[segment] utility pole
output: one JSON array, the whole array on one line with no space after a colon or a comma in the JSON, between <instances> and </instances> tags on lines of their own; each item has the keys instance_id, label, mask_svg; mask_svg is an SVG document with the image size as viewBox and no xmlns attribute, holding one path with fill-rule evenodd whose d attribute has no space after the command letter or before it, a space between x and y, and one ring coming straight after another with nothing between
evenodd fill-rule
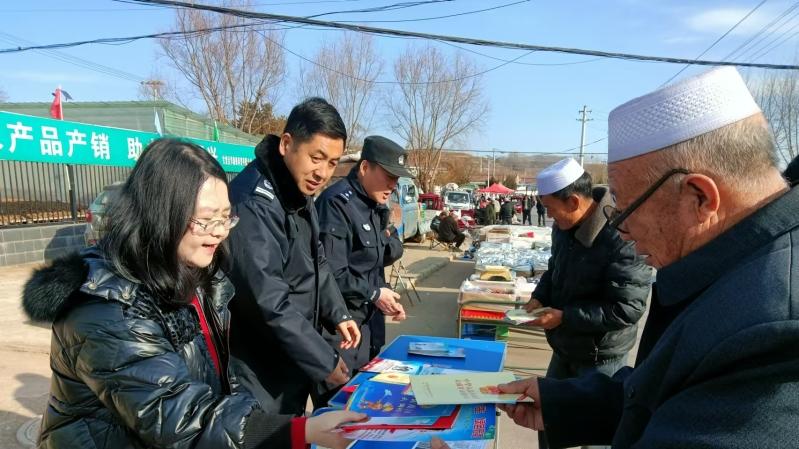
<instances>
[{"instance_id":1,"label":"utility pole","mask_svg":"<svg viewBox=\"0 0 799 449\"><path fill-rule=\"evenodd\" d=\"M492 148L492 159L493 163L492 170L492 178L493 176L496 180L495 175L496 167L495 148Z\"/></svg>"},{"instance_id":2,"label":"utility pole","mask_svg":"<svg viewBox=\"0 0 799 449\"><path fill-rule=\"evenodd\" d=\"M164 84L162 81L155 79L151 80L143 81L140 84L146 88L149 92L150 96L152 100L159 100L162 98L161 93L161 89Z\"/></svg>"},{"instance_id":3,"label":"utility pole","mask_svg":"<svg viewBox=\"0 0 799 449\"><path fill-rule=\"evenodd\" d=\"M591 113L591 110L587 110L587 106L584 105L581 111L577 111L582 115L577 120L582 122L581 131L580 149L579 156L579 162L581 166L583 166L584 158L584 152L586 129L586 125L587 121L591 121L594 119L587 118L585 114Z\"/></svg>"}]
</instances>

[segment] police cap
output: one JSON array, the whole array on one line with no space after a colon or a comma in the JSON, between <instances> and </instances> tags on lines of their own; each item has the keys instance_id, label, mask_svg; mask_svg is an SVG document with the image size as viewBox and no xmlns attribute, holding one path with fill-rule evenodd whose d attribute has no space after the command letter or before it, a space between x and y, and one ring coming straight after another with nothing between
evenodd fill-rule
<instances>
[{"instance_id":1,"label":"police cap","mask_svg":"<svg viewBox=\"0 0 799 449\"><path fill-rule=\"evenodd\" d=\"M364 143L361 155L361 159L376 163L393 176L402 177L414 177L412 173L407 169L407 152L400 146L391 140L381 136L369 136L364 139Z\"/></svg>"}]
</instances>

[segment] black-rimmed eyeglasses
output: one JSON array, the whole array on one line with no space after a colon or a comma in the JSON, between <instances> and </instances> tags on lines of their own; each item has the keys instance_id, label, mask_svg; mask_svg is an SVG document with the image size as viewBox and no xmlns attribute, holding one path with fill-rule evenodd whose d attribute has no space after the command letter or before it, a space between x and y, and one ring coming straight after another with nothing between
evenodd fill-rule
<instances>
[{"instance_id":1,"label":"black-rimmed eyeglasses","mask_svg":"<svg viewBox=\"0 0 799 449\"><path fill-rule=\"evenodd\" d=\"M622 233L628 233L629 231L621 228L623 222L652 195L672 176L676 174L691 174L691 172L682 168L675 168L666 173L653 184L640 196L635 200L624 210L620 210L609 204L603 208L603 212L610 225Z\"/></svg>"}]
</instances>

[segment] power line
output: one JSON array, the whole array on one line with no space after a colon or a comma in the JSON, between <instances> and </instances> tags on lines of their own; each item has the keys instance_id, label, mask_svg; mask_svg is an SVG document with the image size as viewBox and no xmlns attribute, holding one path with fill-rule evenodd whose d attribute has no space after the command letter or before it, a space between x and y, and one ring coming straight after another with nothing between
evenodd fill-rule
<instances>
[{"instance_id":1,"label":"power line","mask_svg":"<svg viewBox=\"0 0 799 449\"><path fill-rule=\"evenodd\" d=\"M794 70L799 69L798 65L751 63L687 59L641 55L571 48L553 47L442 35L373 27L336 22L331 22L292 16L251 12L221 7L166 0L129 0L136 3L169 5L210 11L244 17L319 26L327 28L335 28L386 36L399 36L474 45L521 50L576 54L625 60L646 61L713 66L724 65L746 67L754 67L781 70ZM0 54L11 53L40 49L64 48L90 44L101 44L126 43L141 39L156 38L186 34L186 32L168 32L126 37L105 38L74 42L4 49L0 49Z\"/></svg>"},{"instance_id":2,"label":"power line","mask_svg":"<svg viewBox=\"0 0 799 449\"><path fill-rule=\"evenodd\" d=\"M769 41L760 47L752 53L752 59L756 60L760 58L784 42L782 40L785 36L790 34L793 36L791 33L799 27L799 21L790 28L783 32L773 39ZM780 44L772 47L773 43L780 41ZM799 11L796 12L799 14Z\"/></svg>"},{"instance_id":3,"label":"power line","mask_svg":"<svg viewBox=\"0 0 799 449\"><path fill-rule=\"evenodd\" d=\"M759 47L764 41L774 35L781 29L788 24L799 15L799 10L795 10L792 14L781 19L777 22L781 22L777 26L761 36L750 44L748 48L735 58L740 59L749 58L756 53L762 50L762 47Z\"/></svg>"},{"instance_id":4,"label":"power line","mask_svg":"<svg viewBox=\"0 0 799 449\"><path fill-rule=\"evenodd\" d=\"M86 69L99 73L119 78L128 81L140 83L145 79L137 75L97 63L61 52L54 50L38 50L36 52L60 61ZM8 33L0 32L0 40L8 42L12 44L33 44L32 42Z\"/></svg>"},{"instance_id":5,"label":"power line","mask_svg":"<svg viewBox=\"0 0 799 449\"><path fill-rule=\"evenodd\" d=\"M781 40L777 43L754 57L753 60L756 60L761 58L775 49L779 47L788 41L799 35L799 30L790 35L786 38ZM799 24L797 24L788 31L789 32L797 28Z\"/></svg>"},{"instance_id":6,"label":"power line","mask_svg":"<svg viewBox=\"0 0 799 449\"><path fill-rule=\"evenodd\" d=\"M441 16L423 18L409 19L387 20L352 20L336 21L339 23L397 23L416 22L434 20L456 17L490 11L516 5L521 3L525 3L532 0L520 0L514 2L483 9L469 11Z\"/></svg>"},{"instance_id":7,"label":"power line","mask_svg":"<svg viewBox=\"0 0 799 449\"><path fill-rule=\"evenodd\" d=\"M518 65L539 66L561 66L583 64L598 61L605 58L594 58L586 60L561 63L530 63L513 60L514 61L496 57L461 46L444 41L440 41L441 43L481 56L503 62L511 62Z\"/></svg>"},{"instance_id":8,"label":"power line","mask_svg":"<svg viewBox=\"0 0 799 449\"><path fill-rule=\"evenodd\" d=\"M469 152L480 153L494 153L492 152L507 154L539 155L569 155L574 153L572 152L579 150L579 146L563 150L548 152L532 152L516 151L495 149L489 150L474 150ZM604 137L585 144L584 146L592 145L608 139ZM583 155L606 155L606 152L584 152Z\"/></svg>"},{"instance_id":9,"label":"power line","mask_svg":"<svg viewBox=\"0 0 799 449\"><path fill-rule=\"evenodd\" d=\"M347 29L353 31L370 33L380 35L395 35L453 42L458 43L514 49L578 54L619 59L681 63L692 63L698 65L729 65L745 67L755 67L777 69L799 69L797 65L765 64L718 61L695 60L600 51L558 47L549 47L526 44L486 40L424 33L408 31L373 27L339 22L331 22L292 16L251 12L218 6L189 3L172 0L127 0L128 2L146 4L170 5L210 11L242 17L274 20L282 22L300 23L325 27Z\"/></svg>"},{"instance_id":10,"label":"power line","mask_svg":"<svg viewBox=\"0 0 799 449\"><path fill-rule=\"evenodd\" d=\"M709 51L714 47L723 39L735 29L743 22L748 18L764 4L765 4L767 0L763 0L759 3L743 17L722 35L717 39L708 47L695 58L698 59L705 55ZM661 87L667 84L673 80L689 67L691 66L691 64L687 64L674 75L662 84Z\"/></svg>"},{"instance_id":11,"label":"power line","mask_svg":"<svg viewBox=\"0 0 799 449\"><path fill-rule=\"evenodd\" d=\"M517 60L529 55L534 52L528 52L512 60L510 60L486 70L452 79L437 80L420 82L406 82L394 81L372 80L366 80L324 65L295 52L282 44L270 38L264 34L262 34L263 37L282 48L287 52L307 62L326 70L360 82L379 84L402 85L424 85L441 84L455 82L480 76L484 74L498 69L512 63Z\"/></svg>"},{"instance_id":12,"label":"power line","mask_svg":"<svg viewBox=\"0 0 799 449\"><path fill-rule=\"evenodd\" d=\"M146 9L140 8L73 8L59 9L48 8L44 9L6 9L0 10L3 13L31 13L43 12L50 13L54 12L63 13L105 12L129 11L144 12L158 11L159 8ZM346 3L366 1L369 0L310 0L306 1L297 1L281 2L259 3L251 5L251 7L268 6L283 6L296 5L315 4L338 3Z\"/></svg>"},{"instance_id":13,"label":"power line","mask_svg":"<svg viewBox=\"0 0 799 449\"><path fill-rule=\"evenodd\" d=\"M406 2L355 10L350 10L334 11L305 16L307 18L316 18L329 15L361 13L383 12L404 9L417 6L421 6L430 4L455 1L453 0L422 0L424 1Z\"/></svg>"},{"instance_id":14,"label":"power line","mask_svg":"<svg viewBox=\"0 0 799 449\"><path fill-rule=\"evenodd\" d=\"M756 33L748 39L743 43L737 47L723 58L724 61L730 60L734 55L749 45L753 41L769 29L776 23L781 20L781 19L799 6L799 2L796 2L791 6L784 11L779 16L763 27Z\"/></svg>"}]
</instances>

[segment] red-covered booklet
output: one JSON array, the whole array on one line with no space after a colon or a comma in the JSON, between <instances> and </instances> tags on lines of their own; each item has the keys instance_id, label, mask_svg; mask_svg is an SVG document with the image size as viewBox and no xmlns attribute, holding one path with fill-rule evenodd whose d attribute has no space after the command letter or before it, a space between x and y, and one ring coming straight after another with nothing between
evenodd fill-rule
<instances>
[{"instance_id":1,"label":"red-covered booklet","mask_svg":"<svg viewBox=\"0 0 799 449\"><path fill-rule=\"evenodd\" d=\"M359 430L388 430L407 429L430 430L444 430L452 428L460 409L458 405L450 415L438 417L431 424L422 417L373 417L362 423L355 423L341 427L345 432L349 432Z\"/></svg>"}]
</instances>

